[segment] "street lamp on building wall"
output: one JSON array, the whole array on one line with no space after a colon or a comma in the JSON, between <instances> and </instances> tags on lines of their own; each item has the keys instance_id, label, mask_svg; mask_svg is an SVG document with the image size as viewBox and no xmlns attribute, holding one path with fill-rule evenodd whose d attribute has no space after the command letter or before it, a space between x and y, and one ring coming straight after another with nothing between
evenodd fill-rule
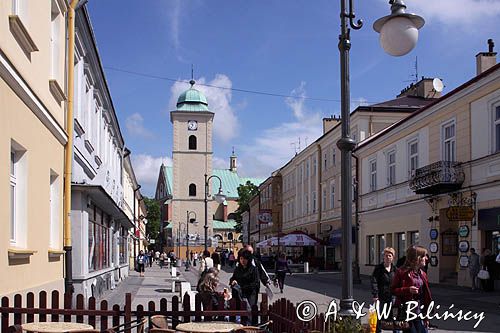
<instances>
[{"instance_id":1,"label":"street lamp on building wall","mask_svg":"<svg viewBox=\"0 0 500 333\"><path fill-rule=\"evenodd\" d=\"M352 280L353 274L351 267L352 257L351 249L352 225L352 163L351 156L356 144L351 137L350 128L350 83L349 70L350 28L357 30L361 28L363 24L362 19L354 23L355 15L353 8L353 0L340 0L341 10L341 32L338 46L340 53L341 77L341 123L342 137L336 144L341 151L341 179L346 180L341 183L341 209L342 231L342 269L343 273L342 286L342 299L340 303L340 316L353 316L354 312L352 308L353 298L353 284ZM373 26L374 30L380 33L380 44L388 54L395 56L401 56L408 53L414 48L418 39L418 31L425 23L423 18L414 14L406 13L406 6L402 0L390 0L391 8L391 14L377 20Z\"/></svg>"},{"instance_id":2,"label":"street lamp on building wall","mask_svg":"<svg viewBox=\"0 0 500 333\"><path fill-rule=\"evenodd\" d=\"M205 210L204 233L204 247L205 251L208 250L208 207L209 187L209 183L210 179L214 177L218 179L219 181L219 188L218 193L213 196L213 198L217 203L221 204L226 200L226 196L223 194L222 187L222 181L218 176L214 175L210 176L209 178L207 174L204 175L205 179L205 196L204 200Z\"/></svg>"},{"instance_id":3,"label":"street lamp on building wall","mask_svg":"<svg viewBox=\"0 0 500 333\"><path fill-rule=\"evenodd\" d=\"M189 271L190 264L189 251L189 224L191 223L195 225L199 222L196 221L196 213L193 211L187 211L186 228L186 239L187 243L186 252L186 258L185 271ZM192 218L190 219L191 214L194 214L194 218Z\"/></svg>"}]
</instances>

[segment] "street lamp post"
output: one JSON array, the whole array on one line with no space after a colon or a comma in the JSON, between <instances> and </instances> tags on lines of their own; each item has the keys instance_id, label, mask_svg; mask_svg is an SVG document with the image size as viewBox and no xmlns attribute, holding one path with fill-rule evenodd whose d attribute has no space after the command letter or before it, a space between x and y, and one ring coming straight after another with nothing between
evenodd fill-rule
<instances>
[{"instance_id":1,"label":"street lamp post","mask_svg":"<svg viewBox=\"0 0 500 333\"><path fill-rule=\"evenodd\" d=\"M352 259L351 247L352 231L352 163L351 156L356 144L351 137L350 128L350 80L349 71L350 27L355 30L361 29L363 23L361 19L354 23L355 15L353 8L353 0L340 0L341 32L338 47L340 52L341 82L341 127L342 137L336 144L341 151L341 203L342 237L342 297L339 315L344 316L355 316L352 308L353 298L353 288L351 263ZM401 56L411 51L416 44L418 37L418 31L425 23L424 19L414 14L406 13L406 6L402 0L390 0L391 8L391 14L375 21L373 29L380 33L380 43L386 52L395 56Z\"/></svg>"},{"instance_id":2,"label":"street lamp post","mask_svg":"<svg viewBox=\"0 0 500 333\"><path fill-rule=\"evenodd\" d=\"M136 192L140 190L141 189L141 185L138 185L136 189L133 190L133 201L134 199L133 206L133 213L134 233L134 237L133 236L134 244L134 258L137 258L137 241L135 238L136 236L137 238L137 223L138 221L136 217L136 200L138 203L139 199L136 199Z\"/></svg>"},{"instance_id":3,"label":"street lamp post","mask_svg":"<svg viewBox=\"0 0 500 333\"><path fill-rule=\"evenodd\" d=\"M190 264L189 251L189 225L190 223L197 224L196 217L196 213L193 211L187 211L186 230L186 239L187 243L186 252L186 262L185 267L186 265L185 271L189 271ZM194 218L190 219L190 215L193 214L194 214Z\"/></svg>"},{"instance_id":4,"label":"street lamp post","mask_svg":"<svg viewBox=\"0 0 500 333\"><path fill-rule=\"evenodd\" d=\"M219 181L219 189L217 194L212 197L216 200L216 202L220 204L224 202L226 198L222 191L222 181L218 176L214 175L210 176L209 178L207 174L204 175L205 179L205 189L204 206L205 210L204 233L204 250L207 251L208 249L208 242L207 244L208 238L208 207L209 187L209 183L210 179L214 177L218 179Z\"/></svg>"}]
</instances>

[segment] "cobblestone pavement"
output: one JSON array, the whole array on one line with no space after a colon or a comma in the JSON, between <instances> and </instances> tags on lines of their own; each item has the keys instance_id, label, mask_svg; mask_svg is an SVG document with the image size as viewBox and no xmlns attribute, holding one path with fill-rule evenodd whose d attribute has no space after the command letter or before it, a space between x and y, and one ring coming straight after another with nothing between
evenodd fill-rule
<instances>
[{"instance_id":1,"label":"cobblestone pavement","mask_svg":"<svg viewBox=\"0 0 500 333\"><path fill-rule=\"evenodd\" d=\"M437 312L441 314L454 303L454 307L449 312L455 313L462 308L464 314L468 311L475 313L484 312L485 319L474 329L475 319L468 321L457 321L457 319L450 319L446 321L433 319L431 323L437 325L440 329L431 329L430 332L500 332L500 292L486 293L470 290L465 288L437 285L431 285L434 301L442 307ZM273 300L284 297L296 304L305 300L313 301L318 306L318 312L326 312L332 300L338 301L341 296L341 274L337 272L303 274L297 273L286 277L286 284L283 295L273 287L275 294ZM107 292L100 299L107 299L110 304L119 304L123 306L125 298L125 293L130 292L132 296L132 305L134 309L139 303L146 306L148 302L152 300L156 302L156 307L159 307L159 300L164 297L170 300L173 295L179 295L179 291L171 291L172 281L169 269L161 269L154 264L153 267L146 269L145 277L139 277L138 273L131 271L130 276L115 289ZM367 277L362 277L362 285L354 285L354 299L360 302L371 303L370 285ZM184 267L178 269L180 274L176 280L190 282L194 291L199 274L197 265L186 272ZM233 270L225 266L219 275L220 284L219 291L227 286ZM367 316L361 319L366 322ZM261 292L265 291L262 286Z\"/></svg>"}]
</instances>

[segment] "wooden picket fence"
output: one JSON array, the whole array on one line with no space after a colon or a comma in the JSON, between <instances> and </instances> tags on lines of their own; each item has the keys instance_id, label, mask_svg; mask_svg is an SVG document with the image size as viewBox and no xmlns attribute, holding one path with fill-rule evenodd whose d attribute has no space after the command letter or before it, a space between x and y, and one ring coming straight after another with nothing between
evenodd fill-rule
<instances>
[{"instance_id":1,"label":"wooden picket fence","mask_svg":"<svg viewBox=\"0 0 500 333\"><path fill-rule=\"evenodd\" d=\"M48 295L46 291L41 291L38 296L38 305L35 307L35 296L32 292L27 294L24 303L21 295L15 295L11 305L8 297L2 297L0 307L0 327L2 333L7 333L9 326L38 321L43 322L74 322L91 324L95 329L103 330L154 315L162 315L170 317L173 329L180 323L187 322L211 321L217 318L228 316L230 321L236 321L237 316L244 320L252 316L259 316L259 322L264 322L271 318L273 322L269 328L273 332L288 332L293 333L315 331L325 332L323 314L311 322L302 322L297 319L294 305L286 299L281 299L269 306L266 294L262 294L262 300L260 306L255 306L249 312L246 302L233 299L229 301L229 309L224 309L224 301L220 297L217 308L202 309L202 302L199 294L195 295L194 309L192 309L190 296L186 293L181 303L178 296L173 296L170 301L165 298L159 299L159 309L155 301L149 301L146 308L142 305L138 305L134 311L132 307L132 298L130 293L125 293L125 303L123 307L117 304L110 306L105 299L98 303L94 297L90 297L85 303L84 295L79 294L75 297L71 294L63 294L63 305L59 304L60 295L58 291L51 291L51 305L48 305ZM130 332L129 325L125 325L125 332Z\"/></svg>"}]
</instances>

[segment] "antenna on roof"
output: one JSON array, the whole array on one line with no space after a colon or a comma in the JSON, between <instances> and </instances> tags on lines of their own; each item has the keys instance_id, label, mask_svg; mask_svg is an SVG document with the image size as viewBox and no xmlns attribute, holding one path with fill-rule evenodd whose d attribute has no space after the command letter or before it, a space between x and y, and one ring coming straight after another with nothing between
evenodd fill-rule
<instances>
[{"instance_id":1,"label":"antenna on roof","mask_svg":"<svg viewBox=\"0 0 500 333\"><path fill-rule=\"evenodd\" d=\"M418 58L417 56L415 57L414 68L415 72L410 75L411 79L410 80L406 80L403 82L410 82L417 83L418 81L418 76L419 78L418 71Z\"/></svg>"}]
</instances>

